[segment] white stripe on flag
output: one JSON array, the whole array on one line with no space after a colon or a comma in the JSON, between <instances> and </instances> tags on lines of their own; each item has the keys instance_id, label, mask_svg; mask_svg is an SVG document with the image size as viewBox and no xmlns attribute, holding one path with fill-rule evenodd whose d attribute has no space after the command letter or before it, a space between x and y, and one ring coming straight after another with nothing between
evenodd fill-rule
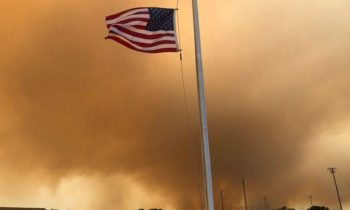
<instances>
[{"instance_id":1,"label":"white stripe on flag","mask_svg":"<svg viewBox=\"0 0 350 210\"><path fill-rule=\"evenodd\" d=\"M109 30L112 31L118 34L119 34L129 40L139 42L148 44L153 43L159 41L167 40L170 41L176 41L174 36L169 36L165 35L165 36L159 38L149 39L140 38L135 36L130 35L119 30L113 27Z\"/></svg>"},{"instance_id":2,"label":"white stripe on flag","mask_svg":"<svg viewBox=\"0 0 350 210\"><path fill-rule=\"evenodd\" d=\"M131 15L136 14L134 13L144 12L148 12L148 8L142 8L138 9L134 9L119 16L120 17L118 17L110 20L113 20L125 17Z\"/></svg>"},{"instance_id":3,"label":"white stripe on flag","mask_svg":"<svg viewBox=\"0 0 350 210\"><path fill-rule=\"evenodd\" d=\"M119 22L129 19L136 18L141 18L150 19L150 15L148 14L134 14L136 15L132 15L122 18L114 19Z\"/></svg>"},{"instance_id":4,"label":"white stripe on flag","mask_svg":"<svg viewBox=\"0 0 350 210\"><path fill-rule=\"evenodd\" d=\"M119 22L129 19L136 18L145 18L150 19L150 15L148 14L134 14L136 15L132 15L125 17L121 17L114 19L108 20L106 21L107 25L113 24Z\"/></svg>"},{"instance_id":5,"label":"white stripe on flag","mask_svg":"<svg viewBox=\"0 0 350 210\"><path fill-rule=\"evenodd\" d=\"M157 30L159 31L150 31L138 29L132 26L122 26L125 28L131 31L142 34L149 35L167 34L174 34L175 36L175 32L173 31Z\"/></svg>"}]
</instances>

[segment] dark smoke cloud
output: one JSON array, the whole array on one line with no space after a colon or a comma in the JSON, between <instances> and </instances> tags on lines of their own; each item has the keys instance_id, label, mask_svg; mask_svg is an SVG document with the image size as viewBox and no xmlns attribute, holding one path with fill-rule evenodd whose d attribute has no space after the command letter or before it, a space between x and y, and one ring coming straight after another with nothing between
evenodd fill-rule
<instances>
[{"instance_id":1,"label":"dark smoke cloud","mask_svg":"<svg viewBox=\"0 0 350 210\"><path fill-rule=\"evenodd\" d=\"M131 186L142 186L145 198L155 196L154 205L170 205L177 209L201 209L197 185L202 183L200 173L200 148L190 9L190 2L181 2L181 29L190 124L186 125L186 120L178 58L177 54L149 55L137 53L103 39L105 35L104 16L131 7L140 6L140 2L125 3L88 1L60 2L31 1L30 5L18 0L6 4L0 16L4 31L1 35L1 91L0 154L3 181L0 186L12 186L10 191L0 193L9 199L2 201L15 205L31 205L23 193L35 195L41 187L48 186L56 196L64 189L67 196L76 194L76 189L62 187L62 183L82 184L73 177L83 177L95 193L91 195L83 194L80 208L131 208L130 197L138 196ZM225 190L226 207L242 205L241 178L248 177L249 204L261 204L264 194L270 198L272 207L287 205L304 205L305 196L313 192L327 205L336 206L336 201L325 168L330 164L338 164L342 171L339 175L343 185L344 199L348 200L350 184L346 177L350 177L350 171L344 167L349 160L335 156L334 162L324 161L323 155L319 155L321 162L306 163L310 158L310 149L324 133L338 132L349 118L349 93L350 75L348 65L350 24L347 13L348 3L340 0L332 3L316 1L305 2L285 1L252 1L223 1L220 5L202 2L202 29L208 106L209 128L212 154L215 198L218 202L219 190ZM157 6L173 7L174 2L168 1ZM141 198L135 199L136 205L143 205ZM141 7L155 2L142 2ZM66 196L58 201L64 203Z\"/></svg>"}]
</instances>

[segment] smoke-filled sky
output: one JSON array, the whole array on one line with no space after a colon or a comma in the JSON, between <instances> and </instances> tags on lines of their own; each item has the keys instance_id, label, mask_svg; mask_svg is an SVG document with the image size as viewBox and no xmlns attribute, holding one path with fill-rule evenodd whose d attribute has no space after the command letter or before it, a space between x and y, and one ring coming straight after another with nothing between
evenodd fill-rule
<instances>
[{"instance_id":1,"label":"smoke-filled sky","mask_svg":"<svg viewBox=\"0 0 350 210\"><path fill-rule=\"evenodd\" d=\"M107 32L104 21L105 16L133 7L146 6L175 7L176 0L149 1L71 0L9 0L2 2L0 9L0 144L0 206L40 207L79 210L109 210L159 207L167 210L202 209L201 197L203 197L199 123L194 58L191 1L180 0L179 11L181 42L183 51L188 117L184 100L179 55L175 53L149 55L135 52L104 38ZM269 207L276 208L284 205L301 209L309 207L309 194L313 195L315 204L339 209L332 177L325 168L333 166L338 168L337 179L345 209L350 209L350 70L350 14L350 2L346 0L283 0L233 0L207 1L201 0L200 13L213 177L216 208L221 209L219 193L224 190L225 207L236 209L243 204L241 177L247 177L248 205L262 205L264 196L268 197Z\"/></svg>"}]
</instances>

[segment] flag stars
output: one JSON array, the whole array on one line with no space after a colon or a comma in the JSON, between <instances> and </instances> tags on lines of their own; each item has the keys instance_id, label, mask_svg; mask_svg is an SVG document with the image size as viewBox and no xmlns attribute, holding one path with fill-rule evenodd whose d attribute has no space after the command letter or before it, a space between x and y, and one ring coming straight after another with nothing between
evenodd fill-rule
<instances>
[{"instance_id":1,"label":"flag stars","mask_svg":"<svg viewBox=\"0 0 350 210\"><path fill-rule=\"evenodd\" d=\"M172 9L151 8L150 8L149 7L150 19L146 27L146 29L150 31L165 30L174 30L174 10Z\"/></svg>"}]
</instances>

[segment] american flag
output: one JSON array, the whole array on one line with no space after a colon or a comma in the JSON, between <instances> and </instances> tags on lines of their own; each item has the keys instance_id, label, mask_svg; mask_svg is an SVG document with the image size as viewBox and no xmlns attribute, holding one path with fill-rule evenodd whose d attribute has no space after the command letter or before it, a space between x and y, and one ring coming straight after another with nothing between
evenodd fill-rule
<instances>
[{"instance_id":1,"label":"american flag","mask_svg":"<svg viewBox=\"0 0 350 210\"><path fill-rule=\"evenodd\" d=\"M175 52L179 51L177 41L175 25L175 9L153 8L133 8L114 15L107 16L106 19L107 26L109 33L106 39L111 39L125 46L138 51L150 53L171 52Z\"/></svg>"}]
</instances>

